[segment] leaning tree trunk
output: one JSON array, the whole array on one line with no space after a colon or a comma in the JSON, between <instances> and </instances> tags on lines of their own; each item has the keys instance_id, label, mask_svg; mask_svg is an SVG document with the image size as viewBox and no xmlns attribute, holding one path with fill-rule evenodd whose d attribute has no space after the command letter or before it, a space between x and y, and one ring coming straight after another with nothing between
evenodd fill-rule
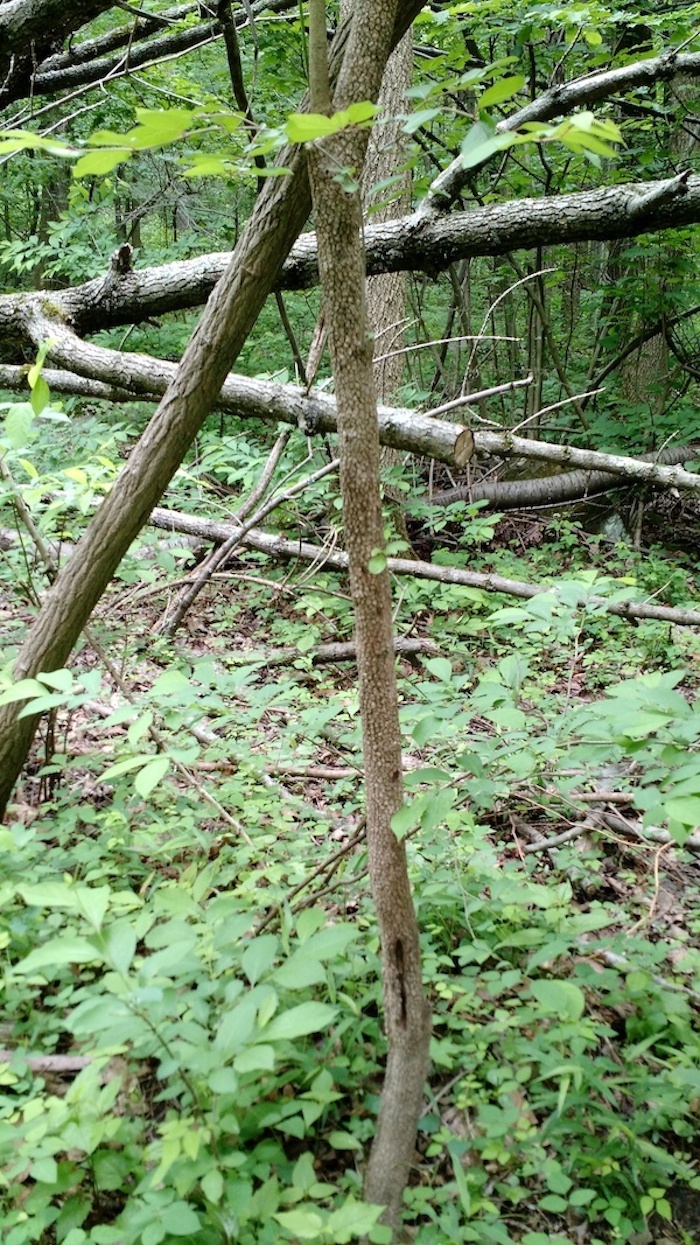
<instances>
[{"instance_id":1,"label":"leaning tree trunk","mask_svg":"<svg viewBox=\"0 0 700 1245\"><path fill-rule=\"evenodd\" d=\"M215 402L226 375L241 350L284 261L303 226L311 204L304 153L286 151L281 158L293 175L267 181L244 233L186 349L177 374L111 492L96 513L72 557L50 589L20 651L13 674L19 679L62 667L121 560L162 495ZM34 735L38 717L18 718L17 703L0 708L0 818L4 812ZM393 41L403 35L422 6L420 0L399 0ZM333 72L344 52L349 26L344 22L334 40ZM360 65L356 77L360 98L375 98L380 85L368 90L368 76Z\"/></svg>"},{"instance_id":2,"label":"leaning tree trunk","mask_svg":"<svg viewBox=\"0 0 700 1245\"><path fill-rule=\"evenodd\" d=\"M310 146L308 156L318 242L319 270L332 359L338 419L344 528L354 609L362 728L370 880L378 920L382 952L384 1011L389 1050L377 1126L365 1179L365 1199L384 1206L382 1221L397 1232L400 1221L401 1203L414 1150L428 1060L430 1010L423 991L417 920L413 908L404 844L393 833L390 822L402 803L402 762L394 652L391 593L387 568L373 574L371 559L384 546L380 488L380 454L373 370L373 346L366 306L361 206L354 179L339 178L339 170L359 169L364 153L363 133L347 130ZM388 54L396 0L357 0L350 44L333 104L339 111L359 99L355 65L373 66L378 83ZM315 112L329 112L330 102L327 86L324 0L310 0L311 104Z\"/></svg>"}]
</instances>

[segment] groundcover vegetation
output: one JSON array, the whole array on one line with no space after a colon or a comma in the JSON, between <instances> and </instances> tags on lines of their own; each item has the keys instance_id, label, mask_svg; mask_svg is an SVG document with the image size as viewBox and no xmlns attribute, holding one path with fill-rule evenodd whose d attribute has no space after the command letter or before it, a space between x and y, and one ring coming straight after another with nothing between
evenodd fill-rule
<instances>
[{"instance_id":1,"label":"groundcover vegetation","mask_svg":"<svg viewBox=\"0 0 700 1245\"><path fill-rule=\"evenodd\" d=\"M205 591L175 639L152 638L172 585L197 551L151 530L133 548L70 671L41 676L28 703L51 712L9 821L0 832L3 999L0 1140L3 1241L105 1245L387 1239L376 1209L362 1203L361 1163L373 1130L384 1053L377 939L366 891L357 701L351 665L313 658L320 643L351 638L351 615L342 577L321 569L309 584L302 567L272 566L253 553L235 558ZM635 626L605 614L604 600L653 592L670 565L659 552L643 558L557 520L536 552L544 592L522 605L474 589L396 580L397 629L431 641L425 652L399 658L407 799L395 829L407 841L433 1019L432 1064L405 1212L416 1241L562 1242L647 1240L645 1224L692 1241L697 1181L699 891L694 839L700 722L695 702L698 641L693 632L654 621ZM14 488L46 535L69 537L71 517L95 501L129 435L87 420L79 448L51 429L5 457ZM8 576L2 622L10 649L21 633L27 594L37 572L19 544L4 554ZM463 540L474 565L522 575L522 554L476 515ZM184 471L169 501L194 513L213 497L194 469ZM690 596L692 578L681 557L672 569L675 600ZM116 679L100 665L94 648L107 653Z\"/></svg>"}]
</instances>

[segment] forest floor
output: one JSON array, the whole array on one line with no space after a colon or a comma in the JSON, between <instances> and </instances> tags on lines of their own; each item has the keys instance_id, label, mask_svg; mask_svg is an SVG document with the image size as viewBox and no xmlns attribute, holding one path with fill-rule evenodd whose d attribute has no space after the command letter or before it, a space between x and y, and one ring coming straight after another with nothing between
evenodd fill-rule
<instances>
[{"instance_id":1,"label":"forest floor","mask_svg":"<svg viewBox=\"0 0 700 1245\"><path fill-rule=\"evenodd\" d=\"M409 815L403 825L424 941L425 981L435 1013L432 1065L407 1204L407 1233L413 1241L678 1243L700 1239L700 1072L700 842L696 843L700 721L695 709L700 643L691 630L655 623L632 625L551 591L515 607L482 591L397 582L397 629L433 645L398 660ZM224 976L286 988L294 1001L331 998L343 1021L325 1037L300 1036L271 1069L247 1071L248 1139L234 1146L254 1199L263 1179L261 1147L274 1145L273 1167L282 1185L311 1151L317 1192L305 1189L306 1202L332 1207L343 1190L360 1195L361 1158L370 1136L382 1061L377 952L366 875L358 717L353 661L315 661L318 645L352 638L345 581L330 572L275 567L251 554L231 561L202 592L172 641L156 634L165 605L192 564L192 549L152 538L153 558L130 557L92 622L100 653L84 644L32 755L8 824L14 856L3 891L6 955L20 972L2 1027L5 1045L31 1051L36 1062L18 1075L0 1119L14 1119L18 1101L70 1100L74 1074L46 1073L51 1054L93 1058L105 1034L71 1022L103 988L101 971L60 960L47 978L21 966L51 937L78 937L84 916L51 897L52 878L109 890L108 919L120 930L133 896L156 924L134 944L134 968L165 943L162 888L196 895L196 955L205 955L204 911L224 899L264 954L254 972L239 947ZM196 1025L174 1004L160 1031L164 1050L135 1031L119 1042L123 1092L102 1114L116 1121L108 1150L139 1155L144 1177L160 1154L153 1138L192 1110L192 1093L214 1131L192 1049L214 1046L228 1004L215 973ZM470 565L539 577L557 585L577 576L600 592L630 585L672 603L693 598L690 566L657 550L644 558L563 526L540 541L509 519L501 537L472 552ZM127 1220L138 1190L121 1173L92 1201L78 1227L88 1241L117 1241L100 1229ZM0 610L3 638L11 650L30 619L18 556L12 552ZM299 957L305 922L348 932L354 954L342 947L320 975ZM0 1161L7 1178L5 1213L14 1232L42 1180L20 1175L0 1129ZM208 1245L216 1201L162 1164L162 1180L201 1217L201 1231L186 1238ZM72 1186L58 1176L42 1201L45 1245L72 1239L53 1225L67 1223ZM335 1091L317 1115L303 1110L320 1065L330 1070ZM165 975L181 999L193 989L185 957ZM189 1054L166 1037L169 1021L185 1027ZM23 1144L29 1172L37 1159L28 1133ZM122 1135L124 1113L136 1124L128 1143ZM80 1168L79 1144L62 1161Z\"/></svg>"}]
</instances>

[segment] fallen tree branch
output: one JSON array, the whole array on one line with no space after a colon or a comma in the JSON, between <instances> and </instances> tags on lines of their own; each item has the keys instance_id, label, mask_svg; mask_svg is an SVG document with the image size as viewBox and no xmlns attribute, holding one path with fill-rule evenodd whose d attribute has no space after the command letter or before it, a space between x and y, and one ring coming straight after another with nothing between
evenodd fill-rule
<instances>
[{"instance_id":1,"label":"fallen tree branch","mask_svg":"<svg viewBox=\"0 0 700 1245\"><path fill-rule=\"evenodd\" d=\"M546 476L514 480L496 481L486 480L460 486L433 494L431 500L434 504L443 505L462 500L473 502L485 500L498 509L524 509L537 506L550 505L585 499L628 484L628 462L644 462L667 465L678 465L700 456L700 446L669 446L662 450L642 455L637 459L631 460L616 456L597 455L600 460L607 458L617 464L608 471L591 471L579 470ZM482 440L482 434L476 434L477 444ZM536 442L541 447L548 443ZM700 475L697 479L700 488Z\"/></svg>"},{"instance_id":2,"label":"fallen tree branch","mask_svg":"<svg viewBox=\"0 0 700 1245\"><path fill-rule=\"evenodd\" d=\"M481 573L453 567L441 566L423 561L388 557L387 564L392 573L485 590L528 599L553 590L541 585L534 585L490 573ZM292 540L255 530L248 533L242 542L244 546L279 560L309 562L340 571L347 571L347 555L340 551L331 552L309 542ZM582 584L582 599L615 615L630 619L654 619L682 625L700 626L700 611L628 601L610 601L598 596L588 596L586 588ZM206 521L193 516L162 508L152 510L149 523L164 530L181 532L216 542L226 541L234 530L227 524Z\"/></svg>"},{"instance_id":3,"label":"fallen tree branch","mask_svg":"<svg viewBox=\"0 0 700 1245\"><path fill-rule=\"evenodd\" d=\"M0 1048L0 1064L9 1063L18 1055L31 1071L39 1073L54 1073L58 1074L77 1073L81 1071L92 1062L92 1058L88 1056L52 1055L36 1055L26 1054L23 1049L19 1048Z\"/></svg>"},{"instance_id":4,"label":"fallen tree branch","mask_svg":"<svg viewBox=\"0 0 700 1245\"><path fill-rule=\"evenodd\" d=\"M508 432L471 431L458 425L431 419L429 414L399 408L379 407L380 443L463 468L475 451L509 457L523 457L609 473L663 487L672 487L700 493L700 476L676 466L659 465L657 453L652 462L524 438ZM62 324L46 317L44 307L35 297L25 304L24 313L28 333L36 347L51 339L49 357L71 370L91 377L105 385L124 390L125 384L133 390L132 397L153 397L164 393L176 374L178 365L146 355L114 351L80 339ZM335 399L319 392L308 396L300 388L228 374L215 405L242 418L259 418L294 424L309 434L337 431ZM432 500L438 505L469 497L468 487L436 494ZM688 447L689 459L695 451Z\"/></svg>"},{"instance_id":5,"label":"fallen tree branch","mask_svg":"<svg viewBox=\"0 0 700 1245\"><path fill-rule=\"evenodd\" d=\"M297 647L288 647L272 652L266 651L262 659L266 667L286 665L289 661L305 657L309 657L313 666L329 662L356 661L356 642L333 642L319 645L311 651L301 653ZM433 655L439 654L439 647L430 638L416 637L394 637L394 650L397 655L410 656L422 653ZM240 655L244 661L258 660L254 655L244 653Z\"/></svg>"},{"instance_id":6,"label":"fallen tree branch","mask_svg":"<svg viewBox=\"0 0 700 1245\"><path fill-rule=\"evenodd\" d=\"M695 852L700 852L700 834L691 834L682 845L677 843L668 831L660 827L648 826L641 828L619 815L599 810L595 815L607 827L616 832L643 842L647 841L663 844L674 844L680 849Z\"/></svg>"},{"instance_id":7,"label":"fallen tree branch","mask_svg":"<svg viewBox=\"0 0 700 1245\"><path fill-rule=\"evenodd\" d=\"M46 318L45 309L33 299L25 308L27 329L35 346L50 341L49 358L79 375L86 375L107 386L131 390L131 400L149 398L154 400L164 394L179 372L177 364L140 354L114 351L82 340L59 322ZM297 387L228 374L214 406L242 418L256 418L271 422L281 422L298 427L308 435L337 431L335 399L322 393L307 394ZM379 407L379 438L382 444L459 467L464 467L474 453L474 439L470 430L458 424L431 419L428 414L396 408ZM53 371L48 368L44 373L50 385Z\"/></svg>"},{"instance_id":8,"label":"fallen tree branch","mask_svg":"<svg viewBox=\"0 0 700 1245\"><path fill-rule=\"evenodd\" d=\"M364 240L368 276L413 269L435 275L461 259L576 242L625 238L700 221L700 176L689 176L671 202L662 197L669 180L621 185L543 198L520 199L444 216L422 216L417 213L364 227ZM168 312L199 307L206 301L231 261L231 253L223 252L124 273L116 280L109 274L64 290L0 295L0 340L8 343L22 341L22 309L29 298L38 298L49 314L69 325L80 335L158 317ZM274 289L307 289L318 284L317 246L315 233L301 235L284 266Z\"/></svg>"}]
</instances>

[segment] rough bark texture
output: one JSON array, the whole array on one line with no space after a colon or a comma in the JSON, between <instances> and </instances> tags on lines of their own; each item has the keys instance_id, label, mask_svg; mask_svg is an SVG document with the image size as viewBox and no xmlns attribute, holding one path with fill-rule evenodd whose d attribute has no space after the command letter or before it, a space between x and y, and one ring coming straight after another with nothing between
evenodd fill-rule
<instances>
[{"instance_id":1,"label":"rough bark texture","mask_svg":"<svg viewBox=\"0 0 700 1245\"><path fill-rule=\"evenodd\" d=\"M405 144L400 115L406 108L406 92L411 85L413 53L412 37L409 31L388 60L378 104L381 110L369 142L363 180L364 212L373 203L371 188L397 175L402 162ZM367 280L367 301L369 322L374 333L374 356L391 355L374 364L377 395L381 403L389 403L402 383L404 359L398 352L403 344L406 294L406 274L402 271L377 275ZM410 211L410 176L404 172L398 190L380 192L379 200L391 192L391 201L376 208L368 219L377 224L402 217Z\"/></svg>"},{"instance_id":2,"label":"rough bark texture","mask_svg":"<svg viewBox=\"0 0 700 1245\"><path fill-rule=\"evenodd\" d=\"M71 4L63 0L5 0L0 9L0 108L12 100L29 93L36 66L46 55L57 47L66 36L112 6L111 0L72 0Z\"/></svg>"},{"instance_id":3,"label":"rough bark texture","mask_svg":"<svg viewBox=\"0 0 700 1245\"><path fill-rule=\"evenodd\" d=\"M136 6L131 21L103 35L82 40L61 50L61 42L84 26L96 15L113 6L104 0L83 0L71 3L67 0L7 0L0 7L0 67L4 64L5 76L0 87L0 108L28 96L33 98L98 83L108 78L112 81L135 69L200 46L221 36L222 28L217 20L204 20L210 14L207 6L192 2L150 14ZM257 0L235 16L236 25L243 26L249 21L249 14L272 10L279 12L294 6L297 0ZM192 13L198 13L202 19L194 26L173 30L173 24Z\"/></svg>"},{"instance_id":4,"label":"rough bark texture","mask_svg":"<svg viewBox=\"0 0 700 1245\"><path fill-rule=\"evenodd\" d=\"M63 0L5 0L0 7L0 56L10 56L23 50L31 41L42 40L56 43L104 11L112 7L112 0L73 0L69 5Z\"/></svg>"},{"instance_id":5,"label":"rough bark texture","mask_svg":"<svg viewBox=\"0 0 700 1245\"><path fill-rule=\"evenodd\" d=\"M362 727L370 880L378 921L382 951L384 1014L389 1048L378 1121L365 1179L365 1199L385 1206L382 1221L398 1231L402 1199L413 1155L427 1067L431 1012L423 993L418 933L407 870L405 849L391 830L391 819L402 803L401 745L393 641L391 589L387 570L375 575L368 569L373 553L383 546L376 398L373 377L373 345L366 308L364 260L360 237L361 211L358 193L346 190L338 178L338 169L358 169L363 155L361 137L346 131L320 143L308 153L319 247L319 270L334 373L339 435L344 528L354 609ZM346 60L348 74L340 83L333 107L341 108L361 97L355 75L361 63L374 66L380 78L388 54L395 4L387 0L358 0L354 12L354 57Z\"/></svg>"},{"instance_id":6,"label":"rough bark texture","mask_svg":"<svg viewBox=\"0 0 700 1245\"><path fill-rule=\"evenodd\" d=\"M71 559L51 587L19 653L15 669L16 679L62 667L96 604L125 553L169 483L217 397L227 373L241 349L309 211L310 197L304 153L290 150L283 159L292 172L290 177L268 181L256 204L247 227L225 273L210 298L202 318L185 351L176 376L108 498L97 511ZM0 816L4 811L35 731L38 719L17 717L17 704L0 709ZM421 6L414 0L402 0L394 38L401 38ZM336 35L336 73L348 34L347 23ZM358 73L358 86L368 85L365 73Z\"/></svg>"}]
</instances>

